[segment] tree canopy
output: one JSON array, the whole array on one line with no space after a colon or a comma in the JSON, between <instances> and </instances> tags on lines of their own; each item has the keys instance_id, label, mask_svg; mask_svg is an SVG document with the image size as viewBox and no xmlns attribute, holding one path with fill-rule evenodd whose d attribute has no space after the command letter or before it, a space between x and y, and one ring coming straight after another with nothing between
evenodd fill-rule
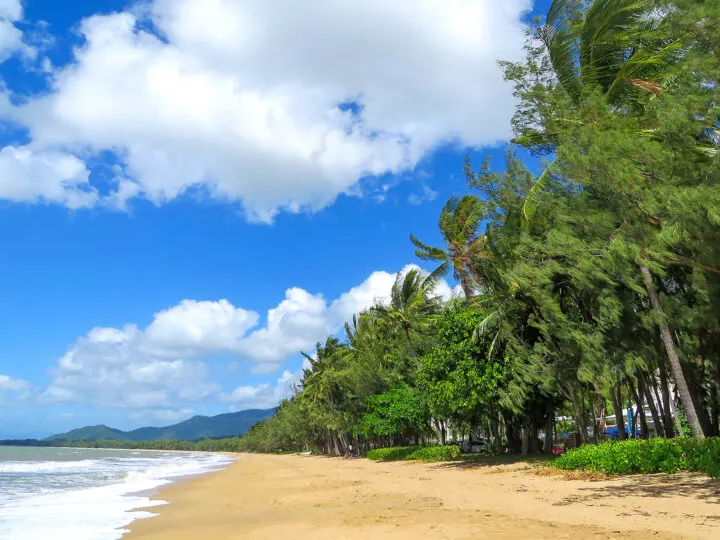
<instances>
[{"instance_id":1,"label":"tree canopy","mask_svg":"<svg viewBox=\"0 0 720 540\"><path fill-rule=\"evenodd\" d=\"M720 13L715 2L699 0L554 0L545 18L528 29L525 60L500 63L518 101L512 124L516 137L500 172L466 162L467 192L450 199L438 219L444 246L431 246L411 235L419 259L440 264L431 275L416 270L398 275L388 305L377 305L348 324L344 342L334 337L318 348L294 396L282 404L276 417L259 425L243 439L248 449L310 449L337 454L350 444L395 444L479 434L512 449L537 450L537 434L543 432L546 452L550 448L557 416L569 417L585 443L600 440L607 415L615 414L620 439L626 436L624 409L642 437L685 435L685 424L694 438L720 434L720 151ZM451 270L465 295L444 305L433 293L438 278ZM518 146L547 159L540 175L532 174L516 156Z\"/></svg>"}]
</instances>

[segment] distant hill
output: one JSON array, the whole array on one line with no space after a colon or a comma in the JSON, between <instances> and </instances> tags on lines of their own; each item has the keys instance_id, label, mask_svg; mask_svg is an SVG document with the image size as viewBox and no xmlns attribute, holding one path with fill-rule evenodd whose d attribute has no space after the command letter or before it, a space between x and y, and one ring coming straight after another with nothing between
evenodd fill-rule
<instances>
[{"instance_id":1,"label":"distant hill","mask_svg":"<svg viewBox=\"0 0 720 540\"><path fill-rule=\"evenodd\" d=\"M256 423L271 417L275 414L276 409L254 409L231 413L221 414L214 416L196 416L182 422L167 427L144 427L129 431L123 431L102 425L81 428L48 437L43 441L86 441L107 440L130 441L138 442L160 440L186 440L190 441L208 438L218 438L239 436L245 433Z\"/></svg>"},{"instance_id":2,"label":"distant hill","mask_svg":"<svg viewBox=\"0 0 720 540\"><path fill-rule=\"evenodd\" d=\"M109 440L130 441L134 440L120 430L114 429L104 425L98 425L96 426L89 426L73 430L63 434L54 435L45 439L47 441L86 441Z\"/></svg>"}]
</instances>

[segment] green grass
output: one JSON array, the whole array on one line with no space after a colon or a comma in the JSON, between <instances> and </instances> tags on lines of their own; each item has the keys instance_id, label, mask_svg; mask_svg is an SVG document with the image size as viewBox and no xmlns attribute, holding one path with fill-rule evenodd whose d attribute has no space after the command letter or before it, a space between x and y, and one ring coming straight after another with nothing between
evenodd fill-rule
<instances>
[{"instance_id":1,"label":"green grass","mask_svg":"<svg viewBox=\"0 0 720 540\"><path fill-rule=\"evenodd\" d=\"M632 440L607 442L597 445L585 445L570 451L551 462L554 467L564 470L575 470L580 469L598 473L614 475L669 473L684 471L703 472L714 478L720 477L720 438L713 438L698 440L688 438L676 439L665 439L658 438L646 440Z\"/></svg>"},{"instance_id":2,"label":"green grass","mask_svg":"<svg viewBox=\"0 0 720 540\"><path fill-rule=\"evenodd\" d=\"M426 462L432 462L449 461L458 459L461 453L459 447L455 446L409 446L407 447L394 447L370 450L367 455L368 459L378 461L391 461L416 460Z\"/></svg>"}]
</instances>

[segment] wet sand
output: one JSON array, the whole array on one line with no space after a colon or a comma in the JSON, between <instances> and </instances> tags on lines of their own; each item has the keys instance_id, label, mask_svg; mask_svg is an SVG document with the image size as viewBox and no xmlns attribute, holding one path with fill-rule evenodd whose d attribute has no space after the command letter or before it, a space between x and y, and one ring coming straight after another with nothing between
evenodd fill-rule
<instances>
[{"instance_id":1,"label":"wet sand","mask_svg":"<svg viewBox=\"0 0 720 540\"><path fill-rule=\"evenodd\" d=\"M528 538L577 539L591 538L720 539L720 482L691 474L639 476L600 481L574 480L536 474L526 463L502 465L464 463L428 464L402 462L386 463L322 457L242 455L226 470L165 488L157 497L171 503L153 510L161 515L132 523L128 540L341 539L437 539Z\"/></svg>"}]
</instances>

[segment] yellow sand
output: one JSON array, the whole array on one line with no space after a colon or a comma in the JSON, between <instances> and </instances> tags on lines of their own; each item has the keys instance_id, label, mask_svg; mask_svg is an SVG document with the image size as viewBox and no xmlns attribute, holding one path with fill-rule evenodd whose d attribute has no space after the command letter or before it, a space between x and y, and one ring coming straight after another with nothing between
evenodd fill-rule
<instances>
[{"instance_id":1,"label":"yellow sand","mask_svg":"<svg viewBox=\"0 0 720 540\"><path fill-rule=\"evenodd\" d=\"M699 475L647 476L593 482L537 475L522 464L499 466L460 466L453 464L386 463L318 457L241 455L229 469L163 489L159 497L171 503L158 509L160 516L134 522L128 538L162 540L268 539L277 540L312 539L444 539L512 538L516 539L655 538L720 539L720 483Z\"/></svg>"}]
</instances>

